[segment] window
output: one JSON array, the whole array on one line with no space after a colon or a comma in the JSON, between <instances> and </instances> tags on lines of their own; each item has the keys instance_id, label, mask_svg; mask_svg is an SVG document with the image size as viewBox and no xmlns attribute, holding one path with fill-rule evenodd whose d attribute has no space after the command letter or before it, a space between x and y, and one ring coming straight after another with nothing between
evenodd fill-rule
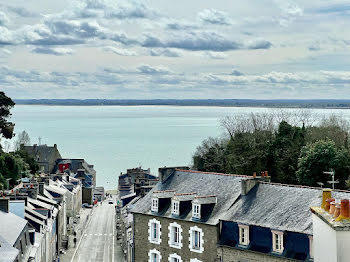
<instances>
[{"instance_id":1,"label":"window","mask_svg":"<svg viewBox=\"0 0 350 262\"><path fill-rule=\"evenodd\" d=\"M200 204L193 204L193 211L192 216L193 218L197 218L199 219L201 218L200 211Z\"/></svg>"},{"instance_id":2,"label":"window","mask_svg":"<svg viewBox=\"0 0 350 262\"><path fill-rule=\"evenodd\" d=\"M153 249L148 252L149 260L147 261L152 262L160 262L161 260L161 255L159 251L155 249Z\"/></svg>"},{"instance_id":3,"label":"window","mask_svg":"<svg viewBox=\"0 0 350 262\"><path fill-rule=\"evenodd\" d=\"M150 243L159 244L161 243L161 226L160 221L159 221L155 219L150 219L148 225L148 239Z\"/></svg>"},{"instance_id":4,"label":"window","mask_svg":"<svg viewBox=\"0 0 350 262\"><path fill-rule=\"evenodd\" d=\"M169 262L182 262L182 260L180 256L174 253L175 254L171 254L168 259Z\"/></svg>"},{"instance_id":5,"label":"window","mask_svg":"<svg viewBox=\"0 0 350 262\"><path fill-rule=\"evenodd\" d=\"M158 202L159 202L158 198L152 198L152 200L151 211L156 212L158 212Z\"/></svg>"},{"instance_id":6,"label":"window","mask_svg":"<svg viewBox=\"0 0 350 262\"><path fill-rule=\"evenodd\" d=\"M239 227L239 244L242 245L247 246L249 243L249 226L245 225L238 224L240 225L238 225Z\"/></svg>"},{"instance_id":7,"label":"window","mask_svg":"<svg viewBox=\"0 0 350 262\"><path fill-rule=\"evenodd\" d=\"M283 232L279 231L272 231L273 237L272 241L273 241L272 245L273 247L273 251L277 253L282 253L284 249L283 242Z\"/></svg>"},{"instance_id":8,"label":"window","mask_svg":"<svg viewBox=\"0 0 350 262\"><path fill-rule=\"evenodd\" d=\"M173 200L172 203L172 214L177 215L179 215L179 203L180 205L179 201Z\"/></svg>"},{"instance_id":9,"label":"window","mask_svg":"<svg viewBox=\"0 0 350 262\"><path fill-rule=\"evenodd\" d=\"M175 222L174 223L170 223L169 228L168 226L169 234L168 232L169 240L168 242L169 246L174 248L181 249L182 247L182 229L180 225Z\"/></svg>"},{"instance_id":10,"label":"window","mask_svg":"<svg viewBox=\"0 0 350 262\"><path fill-rule=\"evenodd\" d=\"M189 241L190 242L189 246L190 250L194 252L201 253L204 251L204 234L202 230L196 226L192 227L191 227L189 231L190 236Z\"/></svg>"},{"instance_id":11,"label":"window","mask_svg":"<svg viewBox=\"0 0 350 262\"><path fill-rule=\"evenodd\" d=\"M314 258L313 251L313 236L309 236L309 254L310 258L314 259L312 258Z\"/></svg>"}]
</instances>

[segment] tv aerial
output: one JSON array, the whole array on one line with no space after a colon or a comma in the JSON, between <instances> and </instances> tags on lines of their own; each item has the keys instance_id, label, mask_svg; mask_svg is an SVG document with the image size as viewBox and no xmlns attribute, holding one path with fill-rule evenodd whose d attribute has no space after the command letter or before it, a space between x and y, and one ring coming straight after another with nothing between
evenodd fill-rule
<instances>
[{"instance_id":1,"label":"tv aerial","mask_svg":"<svg viewBox=\"0 0 350 262\"><path fill-rule=\"evenodd\" d=\"M339 182L338 180L334 180L335 178L335 171L331 169L331 171L324 171L323 174L327 174L331 176L332 178L332 180L330 181L328 181L326 182L332 185L332 189L334 189L335 184L339 183Z\"/></svg>"}]
</instances>

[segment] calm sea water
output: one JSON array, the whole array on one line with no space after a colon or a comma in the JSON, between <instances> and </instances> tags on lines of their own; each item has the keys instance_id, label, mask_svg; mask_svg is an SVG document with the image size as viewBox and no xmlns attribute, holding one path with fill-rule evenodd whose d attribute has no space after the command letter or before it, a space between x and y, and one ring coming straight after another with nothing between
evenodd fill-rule
<instances>
[{"instance_id":1,"label":"calm sea water","mask_svg":"<svg viewBox=\"0 0 350 262\"><path fill-rule=\"evenodd\" d=\"M224 131L220 125L220 121L223 117L254 112L262 112L268 110L264 108L191 107L157 106L64 106L47 106L17 105L13 110L12 121L16 123L15 131L18 133L25 129L29 134L33 143L38 143L38 138L41 137L41 143L50 145L57 144L63 158L85 158L88 163L94 164L97 172L97 184L110 189L116 187L118 175L130 168L141 166L146 169L150 167L152 173L157 174L157 168L165 166L190 165L193 154L201 141L211 136L222 136ZM318 114L340 113L350 119L350 110L312 110Z\"/></svg>"}]
</instances>

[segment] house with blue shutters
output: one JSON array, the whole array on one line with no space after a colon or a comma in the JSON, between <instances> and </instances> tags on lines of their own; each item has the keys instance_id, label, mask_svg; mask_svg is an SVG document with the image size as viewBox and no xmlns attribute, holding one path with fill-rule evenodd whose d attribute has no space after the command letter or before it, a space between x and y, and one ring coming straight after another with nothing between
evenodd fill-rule
<instances>
[{"instance_id":1,"label":"house with blue shutters","mask_svg":"<svg viewBox=\"0 0 350 262\"><path fill-rule=\"evenodd\" d=\"M272 183L266 173L262 177L203 172L173 168L159 168L159 182L152 191L134 205L132 210L134 218L133 261L146 261L159 262L163 261L180 262L186 261L195 262L274 262L297 261L314 261L314 250L313 221L310 206L319 206L322 201L322 189L309 187Z\"/></svg>"}]
</instances>

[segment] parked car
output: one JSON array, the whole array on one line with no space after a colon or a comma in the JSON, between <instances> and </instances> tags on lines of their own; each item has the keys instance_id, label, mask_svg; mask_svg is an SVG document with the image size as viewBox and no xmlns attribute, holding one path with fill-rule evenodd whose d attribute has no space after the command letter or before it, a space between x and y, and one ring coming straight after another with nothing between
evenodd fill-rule
<instances>
[{"instance_id":1,"label":"parked car","mask_svg":"<svg viewBox=\"0 0 350 262\"><path fill-rule=\"evenodd\" d=\"M108 203L109 204L114 204L113 200L109 200Z\"/></svg>"}]
</instances>

